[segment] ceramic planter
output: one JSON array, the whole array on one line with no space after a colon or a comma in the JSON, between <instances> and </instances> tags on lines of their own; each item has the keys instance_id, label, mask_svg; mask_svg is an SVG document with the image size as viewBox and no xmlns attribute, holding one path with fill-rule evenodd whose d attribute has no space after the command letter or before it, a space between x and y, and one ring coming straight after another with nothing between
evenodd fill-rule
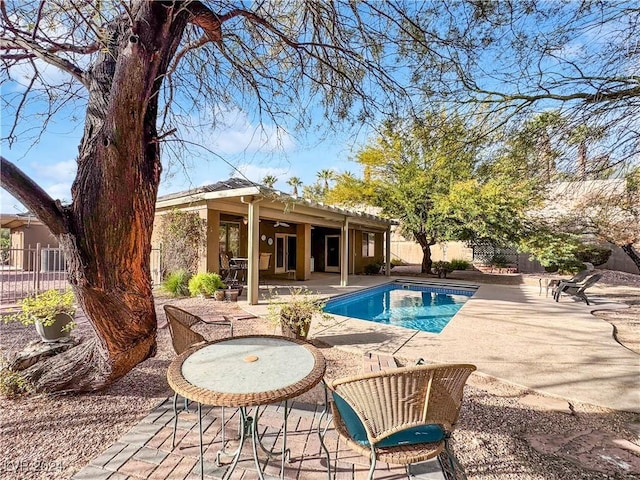
<instances>
[{"instance_id":1,"label":"ceramic planter","mask_svg":"<svg viewBox=\"0 0 640 480\"><path fill-rule=\"evenodd\" d=\"M35 327L43 342L55 342L70 337L70 330L62 330L68 323L73 322L73 318L69 315L65 313L61 313L56 315L54 323L48 326L43 325L41 321L37 320L35 322Z\"/></svg>"}]
</instances>

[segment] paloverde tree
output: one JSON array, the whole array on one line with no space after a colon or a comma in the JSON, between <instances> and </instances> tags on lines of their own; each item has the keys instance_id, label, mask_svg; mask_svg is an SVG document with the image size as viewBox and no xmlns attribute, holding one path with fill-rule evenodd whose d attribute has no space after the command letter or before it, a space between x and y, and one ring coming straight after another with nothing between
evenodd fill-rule
<instances>
[{"instance_id":1,"label":"paloverde tree","mask_svg":"<svg viewBox=\"0 0 640 480\"><path fill-rule=\"evenodd\" d=\"M525 208L532 198L527 178L520 182L508 171L501 169L500 163L481 155L484 142L482 130L458 117L441 113L429 113L419 120L409 122L395 119L386 123L375 138L356 155L356 160L363 166L362 179L357 179L350 175L337 176L335 187L328 194L328 201L354 205L361 203L379 207L383 213L399 221L401 232L418 243L423 253L421 272L431 272L431 247L439 242L449 240L488 240L501 245L518 240L523 228Z\"/></svg>"},{"instance_id":2,"label":"paloverde tree","mask_svg":"<svg viewBox=\"0 0 640 480\"><path fill-rule=\"evenodd\" d=\"M157 327L150 280L151 231L161 170L161 146L187 124L215 124L219 112L236 108L256 112L267 121L309 126L313 115L323 110L326 119L347 119L353 110L362 122L382 108L391 110L403 91L393 79L394 65L381 62L395 47L401 7L376 2L259 2L251 4L239 1L0 1L3 84L27 72L22 89L3 90L3 114L16 118L3 140L8 144L39 127L45 132L51 115L75 106L84 114L84 133L79 148L71 202L65 205L51 197L6 158L2 158L1 185L43 221L60 240L68 261L70 283L96 334L95 338L31 368L27 373L39 391L92 391L109 385L156 352ZM60 69L61 75L44 75L43 65Z\"/></svg>"}]
</instances>

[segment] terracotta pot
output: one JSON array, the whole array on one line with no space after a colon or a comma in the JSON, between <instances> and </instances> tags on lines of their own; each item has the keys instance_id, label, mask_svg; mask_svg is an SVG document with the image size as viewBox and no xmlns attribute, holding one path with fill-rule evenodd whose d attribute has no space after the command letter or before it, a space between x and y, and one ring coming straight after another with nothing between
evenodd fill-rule
<instances>
[{"instance_id":1,"label":"terracotta pot","mask_svg":"<svg viewBox=\"0 0 640 480\"><path fill-rule=\"evenodd\" d=\"M233 302L237 302L238 297L240 292L236 289L226 289L225 291L224 289L225 300Z\"/></svg>"},{"instance_id":2,"label":"terracotta pot","mask_svg":"<svg viewBox=\"0 0 640 480\"><path fill-rule=\"evenodd\" d=\"M220 301L224 301L225 297L225 290L221 289L218 289L214 294L214 296L215 300Z\"/></svg>"},{"instance_id":3,"label":"terracotta pot","mask_svg":"<svg viewBox=\"0 0 640 480\"><path fill-rule=\"evenodd\" d=\"M54 323L48 326L43 325L38 319L35 323L36 330L40 336L43 342L55 342L70 337L70 330L62 330L68 323L73 322L73 318L69 315L65 313L61 313L56 315Z\"/></svg>"}]
</instances>

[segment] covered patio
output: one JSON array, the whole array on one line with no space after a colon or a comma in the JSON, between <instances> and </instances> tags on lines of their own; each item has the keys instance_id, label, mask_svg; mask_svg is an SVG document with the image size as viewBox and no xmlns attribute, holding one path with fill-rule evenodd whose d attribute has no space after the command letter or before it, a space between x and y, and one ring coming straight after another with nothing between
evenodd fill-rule
<instances>
[{"instance_id":1,"label":"covered patio","mask_svg":"<svg viewBox=\"0 0 640 480\"><path fill-rule=\"evenodd\" d=\"M386 273L390 271L390 229L394 222L370 214L345 210L294 197L243 179L232 178L209 186L160 197L157 202L153 244L159 247L158 230L163 215L175 209L197 213L206 224L206 246L200 257L199 271L221 272L221 254L245 260L246 270L242 275L247 287L247 300L250 305L258 304L260 276L276 276L302 281L309 280L313 272L324 272L339 276L339 285L347 287L350 274L362 273L369 264L384 265ZM260 253L270 256L269 265L260 269Z\"/></svg>"}]
</instances>

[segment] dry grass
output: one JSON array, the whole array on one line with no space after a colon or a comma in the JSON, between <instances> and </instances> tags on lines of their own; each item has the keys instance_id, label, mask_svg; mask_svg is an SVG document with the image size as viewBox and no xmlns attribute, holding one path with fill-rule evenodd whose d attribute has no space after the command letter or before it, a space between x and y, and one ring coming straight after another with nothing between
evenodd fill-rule
<instances>
[{"instance_id":1,"label":"dry grass","mask_svg":"<svg viewBox=\"0 0 640 480\"><path fill-rule=\"evenodd\" d=\"M43 396L13 400L0 399L0 446L4 454L0 464L0 479L67 479L115 441L171 393L165 378L166 370L173 355L167 328L160 328L158 338L158 354L140 365L115 385L100 393L68 396ZM640 474L625 473L623 469L600 461L606 472L585 469L564 455L539 453L531 447L528 438L536 434L555 438L568 432L601 431L620 439L640 443L631 426L640 420L637 415L609 410L584 404L574 404L574 413L554 411L522 403L521 399L530 393L525 389L475 374L470 380L458 429L454 436L454 448L470 479L564 480L627 479L640 479ZM357 373L362 363L360 356L317 343L327 360L329 378ZM34 338L31 328L13 324L0 325L3 355L19 349L25 342ZM175 302L205 317L213 314L212 305L231 314L239 310L234 304L213 303L209 300L188 299ZM235 330L238 335L253 333L274 333L272 326L263 319L235 320ZM607 320L628 323L627 336L637 339L640 335L638 331L639 305L622 320L621 314L609 315ZM318 401L325 397L318 387L306 394L302 400L309 402ZM88 336L91 330L87 323L80 323L75 336ZM216 338L215 327L206 326L202 332L210 338ZM169 299L159 298L157 304L159 320L165 318L160 307ZM629 301L638 300L636 291Z\"/></svg>"}]
</instances>

